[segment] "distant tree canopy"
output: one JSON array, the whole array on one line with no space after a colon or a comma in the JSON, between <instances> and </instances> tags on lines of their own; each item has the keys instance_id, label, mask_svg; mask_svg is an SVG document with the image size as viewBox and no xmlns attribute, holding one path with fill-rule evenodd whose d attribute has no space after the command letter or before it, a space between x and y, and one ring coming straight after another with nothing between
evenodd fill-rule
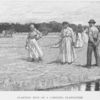
<instances>
[{"instance_id":1,"label":"distant tree canopy","mask_svg":"<svg viewBox=\"0 0 100 100\"><path fill-rule=\"evenodd\" d=\"M11 30L11 29L15 31L16 32L22 32L20 33L25 32L29 32L30 30L30 24L34 24L36 28L40 31L45 35L46 35L50 32L60 32L62 28L62 23L59 23L55 21L52 21L48 23L36 23L38 24L34 23L21 24L17 23L0 23L0 33L4 30ZM80 33L88 26L84 26L80 24L78 25L70 23L70 27L73 29L76 34L80 32ZM99 25L97 26L100 31L100 26Z\"/></svg>"}]
</instances>

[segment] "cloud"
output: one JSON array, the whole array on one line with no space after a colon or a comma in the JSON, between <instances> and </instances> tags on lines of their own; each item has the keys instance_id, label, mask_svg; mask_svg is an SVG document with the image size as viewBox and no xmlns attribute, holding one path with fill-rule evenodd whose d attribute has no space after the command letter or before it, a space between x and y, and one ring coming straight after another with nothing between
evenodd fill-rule
<instances>
[{"instance_id":1,"label":"cloud","mask_svg":"<svg viewBox=\"0 0 100 100\"><path fill-rule=\"evenodd\" d=\"M18 22L22 23L31 22L43 22L43 21L47 22L53 20L61 22L65 20L71 22L77 23L87 24L87 21L91 18L92 18L96 19L99 24L100 22L99 17L100 19L100 13L98 9L100 9L100 2L96 2L82 1L83 2L74 0L76 1L57 0L0 0L0 22Z\"/></svg>"}]
</instances>

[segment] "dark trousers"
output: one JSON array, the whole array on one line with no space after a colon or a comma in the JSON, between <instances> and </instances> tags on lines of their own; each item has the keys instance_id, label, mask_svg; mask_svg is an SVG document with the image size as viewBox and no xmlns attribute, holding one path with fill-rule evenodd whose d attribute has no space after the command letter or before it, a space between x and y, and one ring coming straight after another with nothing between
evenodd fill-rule
<instances>
[{"instance_id":1,"label":"dark trousers","mask_svg":"<svg viewBox=\"0 0 100 100\"><path fill-rule=\"evenodd\" d=\"M98 67L98 61L99 55L98 54L98 50L97 46L96 46L91 42L89 40L88 44L87 53L87 65L90 66L91 66L92 54L93 51L94 53L96 64Z\"/></svg>"}]
</instances>

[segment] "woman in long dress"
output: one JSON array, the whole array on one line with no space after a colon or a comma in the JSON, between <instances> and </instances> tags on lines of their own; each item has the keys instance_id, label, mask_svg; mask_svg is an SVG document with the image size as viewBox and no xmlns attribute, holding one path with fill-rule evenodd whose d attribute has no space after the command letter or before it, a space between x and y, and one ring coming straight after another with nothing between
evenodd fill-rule
<instances>
[{"instance_id":1,"label":"woman in long dress","mask_svg":"<svg viewBox=\"0 0 100 100\"><path fill-rule=\"evenodd\" d=\"M82 38L85 44L88 44L88 38L87 29L83 31L82 34Z\"/></svg>"},{"instance_id":2,"label":"woman in long dress","mask_svg":"<svg viewBox=\"0 0 100 100\"><path fill-rule=\"evenodd\" d=\"M42 34L33 26L35 25L31 25L31 27L30 25L31 31L28 35L26 42L26 47L28 51L30 59L32 60L30 61L38 61L42 60L43 54L42 50L38 44L37 40L39 40L42 36Z\"/></svg>"},{"instance_id":3,"label":"woman in long dress","mask_svg":"<svg viewBox=\"0 0 100 100\"><path fill-rule=\"evenodd\" d=\"M67 63L70 64L75 60L76 56L74 48L75 39L75 35L72 29L73 28L70 28L68 23L67 22L63 22L62 26L63 24L63 28L61 32L59 44L60 52L60 57L59 55L61 63L63 64Z\"/></svg>"},{"instance_id":4,"label":"woman in long dress","mask_svg":"<svg viewBox=\"0 0 100 100\"><path fill-rule=\"evenodd\" d=\"M76 43L76 47L79 48L83 47L83 44L82 33L78 33L78 35Z\"/></svg>"}]
</instances>

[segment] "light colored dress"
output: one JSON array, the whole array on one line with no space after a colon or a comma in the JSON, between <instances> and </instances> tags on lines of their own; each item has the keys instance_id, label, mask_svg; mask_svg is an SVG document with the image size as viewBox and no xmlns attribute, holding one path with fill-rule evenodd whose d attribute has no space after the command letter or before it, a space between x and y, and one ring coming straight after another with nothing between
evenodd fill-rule
<instances>
[{"instance_id":1,"label":"light colored dress","mask_svg":"<svg viewBox=\"0 0 100 100\"><path fill-rule=\"evenodd\" d=\"M83 47L84 42L82 37L81 33L78 33L78 38L76 42L76 47Z\"/></svg>"},{"instance_id":2,"label":"light colored dress","mask_svg":"<svg viewBox=\"0 0 100 100\"><path fill-rule=\"evenodd\" d=\"M76 56L74 48L75 36L74 32L73 31L70 27L66 27L68 28L62 30L61 33L60 38L61 36L60 49L60 54L59 58L60 56L60 61L63 63L71 63L75 60Z\"/></svg>"},{"instance_id":3,"label":"light colored dress","mask_svg":"<svg viewBox=\"0 0 100 100\"><path fill-rule=\"evenodd\" d=\"M88 40L89 40L87 32L87 30L86 30L82 32L82 38L84 43L87 44L88 44Z\"/></svg>"},{"instance_id":4,"label":"light colored dress","mask_svg":"<svg viewBox=\"0 0 100 100\"><path fill-rule=\"evenodd\" d=\"M39 31L35 29L34 31L29 33L26 43L26 47L28 51L29 55L30 58L36 60L40 60L38 59L43 57L43 53L42 50L38 44L37 40L42 36L40 32Z\"/></svg>"}]
</instances>

